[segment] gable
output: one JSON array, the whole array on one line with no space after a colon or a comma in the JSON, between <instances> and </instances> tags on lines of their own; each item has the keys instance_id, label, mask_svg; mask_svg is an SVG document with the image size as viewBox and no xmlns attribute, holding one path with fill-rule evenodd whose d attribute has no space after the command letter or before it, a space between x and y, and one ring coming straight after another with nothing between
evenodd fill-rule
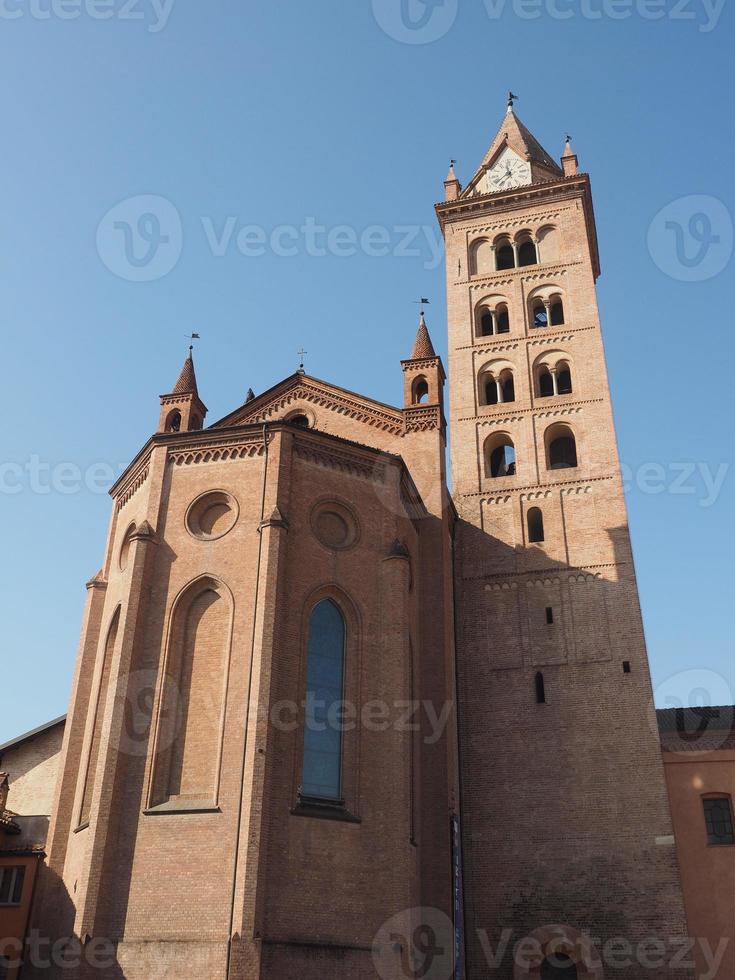
<instances>
[{"instance_id":1,"label":"gable","mask_svg":"<svg viewBox=\"0 0 735 980\"><path fill-rule=\"evenodd\" d=\"M279 420L288 420L304 414L308 421L308 427L377 448L385 448L397 437L402 437L404 432L404 416L401 410L298 372L236 410L209 428L215 428Z\"/></svg>"}]
</instances>

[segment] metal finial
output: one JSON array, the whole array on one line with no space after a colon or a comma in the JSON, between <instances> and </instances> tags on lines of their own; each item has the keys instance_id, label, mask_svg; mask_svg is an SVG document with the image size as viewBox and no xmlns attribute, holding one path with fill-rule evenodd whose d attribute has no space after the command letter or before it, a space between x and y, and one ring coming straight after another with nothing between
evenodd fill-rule
<instances>
[{"instance_id":1,"label":"metal finial","mask_svg":"<svg viewBox=\"0 0 735 980\"><path fill-rule=\"evenodd\" d=\"M304 373L304 359L307 353L303 348L296 352L300 358L299 371Z\"/></svg>"},{"instance_id":2,"label":"metal finial","mask_svg":"<svg viewBox=\"0 0 735 980\"><path fill-rule=\"evenodd\" d=\"M513 109L514 101L518 100L519 97L509 90L508 95L508 109Z\"/></svg>"}]
</instances>

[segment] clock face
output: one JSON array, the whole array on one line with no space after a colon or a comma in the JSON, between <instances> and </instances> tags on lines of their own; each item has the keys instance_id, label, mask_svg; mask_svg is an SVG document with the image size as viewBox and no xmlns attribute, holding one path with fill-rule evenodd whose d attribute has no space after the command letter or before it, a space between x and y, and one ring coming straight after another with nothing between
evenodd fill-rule
<instances>
[{"instance_id":1,"label":"clock face","mask_svg":"<svg viewBox=\"0 0 735 980\"><path fill-rule=\"evenodd\" d=\"M506 150L488 172L488 184L490 192L506 190L530 183L530 165L512 152Z\"/></svg>"}]
</instances>

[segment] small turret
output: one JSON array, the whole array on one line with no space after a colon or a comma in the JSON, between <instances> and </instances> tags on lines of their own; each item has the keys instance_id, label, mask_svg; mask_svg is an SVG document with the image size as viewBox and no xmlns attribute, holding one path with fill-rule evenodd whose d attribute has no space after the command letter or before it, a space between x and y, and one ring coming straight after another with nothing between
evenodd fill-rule
<instances>
[{"instance_id":1,"label":"small turret","mask_svg":"<svg viewBox=\"0 0 735 980\"><path fill-rule=\"evenodd\" d=\"M561 159L562 168L565 176L575 176L578 172L578 159L571 146L571 137L567 135L566 140L565 149Z\"/></svg>"},{"instance_id":2,"label":"small turret","mask_svg":"<svg viewBox=\"0 0 735 980\"><path fill-rule=\"evenodd\" d=\"M193 360L192 347L190 346L188 355L177 380L171 392L160 396L161 410L158 432L183 432L201 429L207 413L207 408L199 397Z\"/></svg>"},{"instance_id":3,"label":"small turret","mask_svg":"<svg viewBox=\"0 0 735 980\"><path fill-rule=\"evenodd\" d=\"M435 406L443 404L443 388L445 377L440 357L436 356L422 310L411 357L401 362L404 375L404 406L408 407L420 405Z\"/></svg>"},{"instance_id":4,"label":"small turret","mask_svg":"<svg viewBox=\"0 0 735 980\"><path fill-rule=\"evenodd\" d=\"M445 201L450 201L457 200L461 193L461 185L455 174L454 165L455 161L451 159L448 173L444 182L445 194Z\"/></svg>"}]
</instances>

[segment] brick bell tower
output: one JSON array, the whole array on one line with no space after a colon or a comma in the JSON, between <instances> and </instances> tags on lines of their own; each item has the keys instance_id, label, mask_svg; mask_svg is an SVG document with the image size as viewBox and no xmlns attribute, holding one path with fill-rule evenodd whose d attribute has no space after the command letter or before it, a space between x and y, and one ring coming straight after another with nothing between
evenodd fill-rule
<instances>
[{"instance_id":1,"label":"brick bell tower","mask_svg":"<svg viewBox=\"0 0 735 980\"><path fill-rule=\"evenodd\" d=\"M632 955L615 960L614 977L665 977L687 931L652 701L652 693L629 536L595 290L600 269L589 176L579 172L569 139L559 167L515 114L511 97L504 120L477 172L463 190L452 165L437 212L446 245L453 492L459 518L454 538L467 965L469 977L610 976L604 953L613 939L629 944ZM666 954L642 968L639 951L652 939L666 943ZM514 958L513 946L526 935L537 939L536 951Z\"/></svg>"}]
</instances>

